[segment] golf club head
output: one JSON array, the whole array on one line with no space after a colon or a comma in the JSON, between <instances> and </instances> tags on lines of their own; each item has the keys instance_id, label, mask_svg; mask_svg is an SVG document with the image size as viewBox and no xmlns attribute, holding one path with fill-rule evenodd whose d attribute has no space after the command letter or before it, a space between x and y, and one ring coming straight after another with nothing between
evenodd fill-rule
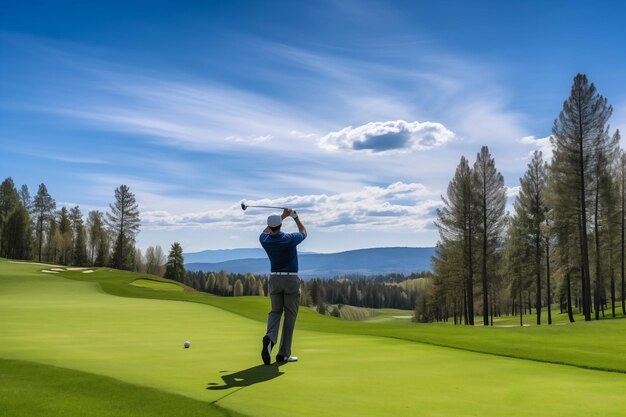
<instances>
[{"instance_id":1,"label":"golf club head","mask_svg":"<svg viewBox=\"0 0 626 417\"><path fill-rule=\"evenodd\" d=\"M242 202L241 205L242 210L244 211L247 209L247 205L246 207L245 203Z\"/></svg>"}]
</instances>

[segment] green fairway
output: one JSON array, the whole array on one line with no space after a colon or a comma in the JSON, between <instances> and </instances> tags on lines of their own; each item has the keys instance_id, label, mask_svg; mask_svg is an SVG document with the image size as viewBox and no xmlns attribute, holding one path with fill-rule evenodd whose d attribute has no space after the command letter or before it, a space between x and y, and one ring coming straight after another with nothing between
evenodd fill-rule
<instances>
[{"instance_id":1,"label":"green fairway","mask_svg":"<svg viewBox=\"0 0 626 417\"><path fill-rule=\"evenodd\" d=\"M39 272L47 266L9 263L0 259L0 358L11 361L0 361L0 405L23 410L9 415L48 415L33 402L31 414L26 411L36 395L57 395L53 408L90 407L90 390L100 390L111 396L120 389L127 394L119 405L129 415L150 415L130 412L136 398L162 394L163 402L184 406L186 399L194 411L197 404L207 404L207 415L222 415L220 408L209 408L209 403L250 416L421 416L519 416L538 415L571 416L622 416L626 401L623 395L626 389L626 362L622 353L626 335L626 319L563 326L523 328L462 328L445 325L420 325L350 322L301 309L296 331L293 352L301 358L297 364L260 366L260 344L270 300L262 297L222 298L194 292L170 290L179 285L154 277L104 269L89 273L78 271ZM14 360L39 364L19 368ZM44 383L53 378L67 389ZM16 380L8 392L3 380ZM542 360L575 364L568 366L546 363ZM615 373L578 367L613 369ZM183 349L184 340L191 341L191 349ZM511 358L502 355L526 357L534 361ZM109 415L125 415L112 408ZM162 415L177 415L163 410ZM451 349L435 345L455 346Z\"/></svg>"},{"instance_id":2,"label":"green fairway","mask_svg":"<svg viewBox=\"0 0 626 417\"><path fill-rule=\"evenodd\" d=\"M241 415L230 410L226 411L216 405L161 391L129 384L113 379L91 374L29 362L0 360L0 403L3 407L0 411L0 416L23 417L41 416L52 417L107 417L113 415L117 417L148 417L164 415L171 417L199 417L203 416L228 417L237 417Z\"/></svg>"}]
</instances>

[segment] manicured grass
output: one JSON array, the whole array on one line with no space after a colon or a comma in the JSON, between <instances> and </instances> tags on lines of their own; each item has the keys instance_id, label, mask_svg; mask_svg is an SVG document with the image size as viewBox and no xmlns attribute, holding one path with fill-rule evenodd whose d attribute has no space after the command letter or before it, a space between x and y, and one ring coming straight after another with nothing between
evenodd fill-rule
<instances>
[{"instance_id":1,"label":"manicured grass","mask_svg":"<svg viewBox=\"0 0 626 417\"><path fill-rule=\"evenodd\" d=\"M23 417L41 416L54 417L106 417L110 416L123 417L148 417L157 416L180 417L236 417L241 415L232 411L227 411L216 405L157 390L129 384L118 380L97 375L23 361L0 360L0 416Z\"/></svg>"},{"instance_id":2,"label":"manicured grass","mask_svg":"<svg viewBox=\"0 0 626 417\"><path fill-rule=\"evenodd\" d=\"M153 279L149 279L141 278L143 279L138 279L130 283L130 285L156 290L165 291L184 291L184 287L178 284L174 283L158 281Z\"/></svg>"},{"instance_id":3,"label":"manicured grass","mask_svg":"<svg viewBox=\"0 0 626 417\"><path fill-rule=\"evenodd\" d=\"M511 327L455 326L448 324L407 324L398 320L385 320L381 323L371 322L352 322L318 314L309 309L301 309L298 318L298 329L344 334L380 336L507 356L596 369L626 372L626 358L622 347L626 342L626 320L618 319L587 323L581 320L573 324L554 326L543 326L518 327L512 318ZM100 285L105 292L119 296L171 300L190 301L216 307L258 322L264 325L268 310L268 297L219 297L204 293L190 291L180 292L155 291L151 289L135 287L128 284L142 276L131 272L118 271L109 274L107 269L91 274L82 274L78 272L65 272L55 275ZM475 323L481 323L477 317ZM599 339L603 345L598 346Z\"/></svg>"},{"instance_id":4,"label":"manicured grass","mask_svg":"<svg viewBox=\"0 0 626 417\"><path fill-rule=\"evenodd\" d=\"M221 298L193 292L163 291L129 285L141 277L166 282L157 278L105 269L86 275L78 271L49 274L38 272L43 266L8 264L0 259L0 315L3 329L0 333L0 358L34 362L107 377L168 395L176 394L252 416L467 416L519 416L538 415L573 416L622 416L626 401L626 375L478 353L413 342L418 339L456 344L461 348L523 350L509 343L530 338L526 345L533 359L540 359L541 345L554 346L553 338L564 344L619 328L621 320L548 328L490 329L429 325L385 324L349 322L301 309L293 351L301 358L297 364L259 366L260 341L270 301L262 297ZM33 383L30 393L15 392L11 404L0 395L0 411L19 400L27 406L48 389ZM81 383L69 375L56 377L66 388L54 392L71 408L73 387ZM625 339L622 327L621 338L614 349L600 336L586 346L620 353ZM569 348L571 359L589 364L584 348L576 359ZM31 416L47 415L33 404ZM191 340L191 349L183 349L183 340ZM620 364L620 358L613 356L613 361ZM539 345L533 349L532 337ZM0 374L5 373L0 361ZM110 415L125 415L111 411ZM600 357L602 363L611 362Z\"/></svg>"}]
</instances>

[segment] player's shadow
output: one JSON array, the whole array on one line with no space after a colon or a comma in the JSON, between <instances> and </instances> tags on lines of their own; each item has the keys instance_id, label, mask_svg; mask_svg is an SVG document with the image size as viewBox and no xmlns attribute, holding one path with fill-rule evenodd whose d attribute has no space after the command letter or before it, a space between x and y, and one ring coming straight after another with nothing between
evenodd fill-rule
<instances>
[{"instance_id":1,"label":"player's shadow","mask_svg":"<svg viewBox=\"0 0 626 417\"><path fill-rule=\"evenodd\" d=\"M216 383L209 383L207 389L210 390L222 390L239 387L244 387L268 381L278 377L284 374L279 368L286 363L274 363L270 365L260 365L226 375L222 375L223 385L220 385Z\"/></svg>"}]
</instances>

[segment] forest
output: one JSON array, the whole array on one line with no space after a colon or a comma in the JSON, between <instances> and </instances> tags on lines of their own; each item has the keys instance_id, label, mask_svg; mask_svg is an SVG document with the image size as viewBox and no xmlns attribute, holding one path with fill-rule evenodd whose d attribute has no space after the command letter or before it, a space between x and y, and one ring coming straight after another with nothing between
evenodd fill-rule
<instances>
[{"instance_id":1,"label":"forest","mask_svg":"<svg viewBox=\"0 0 626 417\"><path fill-rule=\"evenodd\" d=\"M574 311L580 311L586 321L626 314L624 302L624 213L626 197L626 157L620 145L620 131L610 131L609 122L613 108L584 74L579 74L574 78L570 93L554 122L550 139L553 153L551 160L547 161L540 151L535 151L520 182L512 213L506 213L506 190L503 177L487 147L482 147L473 164L466 158L462 157L449 184L435 222L440 235L434 260L434 278L416 303L416 318L422 322L453 320L455 324L473 325L476 319L487 325L492 325L494 316L505 314L519 315L521 321L523 311L534 309L537 325L542 324L542 310L547 310L547 323L552 324L552 307L556 302L561 310L567 311L570 323L574 321Z\"/></svg>"}]
</instances>

